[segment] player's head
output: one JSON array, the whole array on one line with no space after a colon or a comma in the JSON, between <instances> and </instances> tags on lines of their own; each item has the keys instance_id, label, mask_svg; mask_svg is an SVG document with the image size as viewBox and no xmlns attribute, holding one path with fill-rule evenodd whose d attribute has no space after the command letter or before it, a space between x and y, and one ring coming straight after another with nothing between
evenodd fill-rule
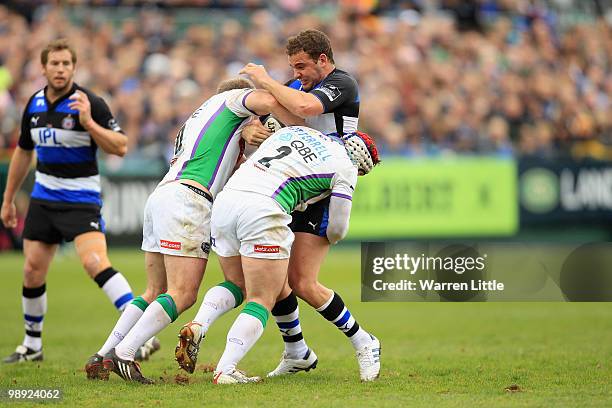
<instances>
[{"instance_id":1,"label":"player's head","mask_svg":"<svg viewBox=\"0 0 612 408\"><path fill-rule=\"evenodd\" d=\"M287 39L286 50L291 68L293 69L294 77L302 83L303 90L309 91L329 74L334 68L334 63L333 53L330 41L326 34L318 30L312 29L307 29Z\"/></svg>"},{"instance_id":2,"label":"player's head","mask_svg":"<svg viewBox=\"0 0 612 408\"><path fill-rule=\"evenodd\" d=\"M353 163L357 168L360 175L367 175L380 161L377 148L373 139L368 134L358 131L357 132L344 135L341 139L344 141L345 147Z\"/></svg>"},{"instance_id":3,"label":"player's head","mask_svg":"<svg viewBox=\"0 0 612 408\"><path fill-rule=\"evenodd\" d=\"M233 78L225 80L220 83L217 88L217 94L231 90L236 89L255 89L254 84L250 80L240 77L236 77L238 78Z\"/></svg>"},{"instance_id":4,"label":"player's head","mask_svg":"<svg viewBox=\"0 0 612 408\"><path fill-rule=\"evenodd\" d=\"M40 57L43 73L47 80L49 87L58 93L68 89L72 86L76 63L77 59L75 50L71 46L66 39L57 39L48 44L42 51Z\"/></svg>"}]
</instances>

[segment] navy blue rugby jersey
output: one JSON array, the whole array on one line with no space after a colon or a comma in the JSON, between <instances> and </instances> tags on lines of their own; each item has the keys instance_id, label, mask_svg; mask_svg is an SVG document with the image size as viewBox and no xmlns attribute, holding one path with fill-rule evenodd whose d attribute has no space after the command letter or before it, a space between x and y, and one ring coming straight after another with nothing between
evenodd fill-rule
<instances>
[{"instance_id":1,"label":"navy blue rugby jersey","mask_svg":"<svg viewBox=\"0 0 612 408\"><path fill-rule=\"evenodd\" d=\"M97 145L91 136L80 124L78 111L70 108L70 97L77 90L84 92L90 100L92 119L102 127L118 132L122 132L104 100L85 88L73 84L72 90L51 104L45 96L45 88L35 93L28 102L23 114L20 137L18 144L24 150L36 150L37 156L35 184L30 197L34 200L50 203L73 204L102 207L100 192L100 179L97 162Z\"/></svg>"},{"instance_id":2,"label":"navy blue rugby jersey","mask_svg":"<svg viewBox=\"0 0 612 408\"><path fill-rule=\"evenodd\" d=\"M326 134L336 133L342 135L357 131L360 100L358 86L356 81L351 75L346 72L336 68L325 78L318 84L313 87L309 92L317 97L322 103L325 111L320 115L309 117L305 119L305 125ZM301 82L297 79L286 82L286 85L294 89L303 90Z\"/></svg>"}]
</instances>

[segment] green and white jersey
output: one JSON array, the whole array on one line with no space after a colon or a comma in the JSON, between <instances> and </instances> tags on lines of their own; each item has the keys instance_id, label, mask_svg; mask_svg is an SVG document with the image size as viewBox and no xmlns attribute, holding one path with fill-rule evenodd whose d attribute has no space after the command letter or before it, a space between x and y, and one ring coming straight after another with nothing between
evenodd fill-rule
<instances>
[{"instance_id":1,"label":"green and white jersey","mask_svg":"<svg viewBox=\"0 0 612 408\"><path fill-rule=\"evenodd\" d=\"M298 208L302 210L306 204L311 204L331 195L351 200L358 174L356 168L352 163L341 140L324 134L311 128L294 126L281 129L264 141L258 149L236 172L227 183L226 188L234 190L253 192L272 197L288 214Z\"/></svg>"},{"instance_id":2,"label":"green and white jersey","mask_svg":"<svg viewBox=\"0 0 612 408\"><path fill-rule=\"evenodd\" d=\"M235 89L218 94L210 98L199 107L184 124L178 133L175 144L174 154L169 171L160 183L164 184L170 181L187 179L197 181L209 190L213 198L219 193L232 173L239 157L244 149L244 142L241 138L241 133L249 117L256 114L247 109L244 103L247 96L253 90L249 89Z\"/></svg>"}]
</instances>

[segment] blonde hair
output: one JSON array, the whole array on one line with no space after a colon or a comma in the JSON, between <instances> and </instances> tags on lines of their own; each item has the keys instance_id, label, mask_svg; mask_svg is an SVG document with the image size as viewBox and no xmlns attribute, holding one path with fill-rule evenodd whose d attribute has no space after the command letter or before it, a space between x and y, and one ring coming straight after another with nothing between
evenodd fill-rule
<instances>
[{"instance_id":1,"label":"blonde hair","mask_svg":"<svg viewBox=\"0 0 612 408\"><path fill-rule=\"evenodd\" d=\"M245 78L241 78L233 78L225 80L220 83L217 88L217 93L220 93L235 89L245 89L243 88L255 89L255 87L251 81Z\"/></svg>"}]
</instances>

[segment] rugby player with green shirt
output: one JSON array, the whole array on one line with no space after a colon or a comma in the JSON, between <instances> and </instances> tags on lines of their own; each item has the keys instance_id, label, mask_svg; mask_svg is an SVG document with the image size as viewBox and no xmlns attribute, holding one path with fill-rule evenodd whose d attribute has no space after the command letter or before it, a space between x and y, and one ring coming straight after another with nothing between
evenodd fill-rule
<instances>
[{"instance_id":1,"label":"rugby player with green shirt","mask_svg":"<svg viewBox=\"0 0 612 408\"><path fill-rule=\"evenodd\" d=\"M326 230L326 237L332 245L342 239L348 230L352 198L358 175L366 175L379 161L375 144L365 133L357 132L342 137L326 135L307 127L293 126L279 130L262 143L258 150L237 170L218 197L213 206L211 221L212 248L217 255L226 279L245 286L246 304L228 332L225 350L216 367L213 382L217 384L229 384L258 382L261 377L250 377L235 368L263 333L269 315L286 282L290 251L295 236L289 226L292 212L330 197L329 224ZM193 347L188 349L195 357L198 348L198 338ZM373 359L379 359L379 349L373 351Z\"/></svg>"},{"instance_id":2,"label":"rugby player with green shirt","mask_svg":"<svg viewBox=\"0 0 612 408\"><path fill-rule=\"evenodd\" d=\"M135 352L145 341L161 331L195 303L199 287L205 271L210 245L210 222L212 202L224 186L243 156L244 146L241 131L252 117L270 113L289 124L298 120L277 102L268 91L253 90L250 81L238 78L225 81L219 85L218 93L202 104L183 125L176 138L174 154L169 171L149 197L145 207L142 248L145 253L145 263L147 275L147 290L127 306L101 349L88 360L85 368L89 379L107 379L111 370L125 380L146 383L153 382L142 375L139 365L133 361ZM234 284L227 282L222 284L240 292Z\"/></svg>"}]
</instances>

